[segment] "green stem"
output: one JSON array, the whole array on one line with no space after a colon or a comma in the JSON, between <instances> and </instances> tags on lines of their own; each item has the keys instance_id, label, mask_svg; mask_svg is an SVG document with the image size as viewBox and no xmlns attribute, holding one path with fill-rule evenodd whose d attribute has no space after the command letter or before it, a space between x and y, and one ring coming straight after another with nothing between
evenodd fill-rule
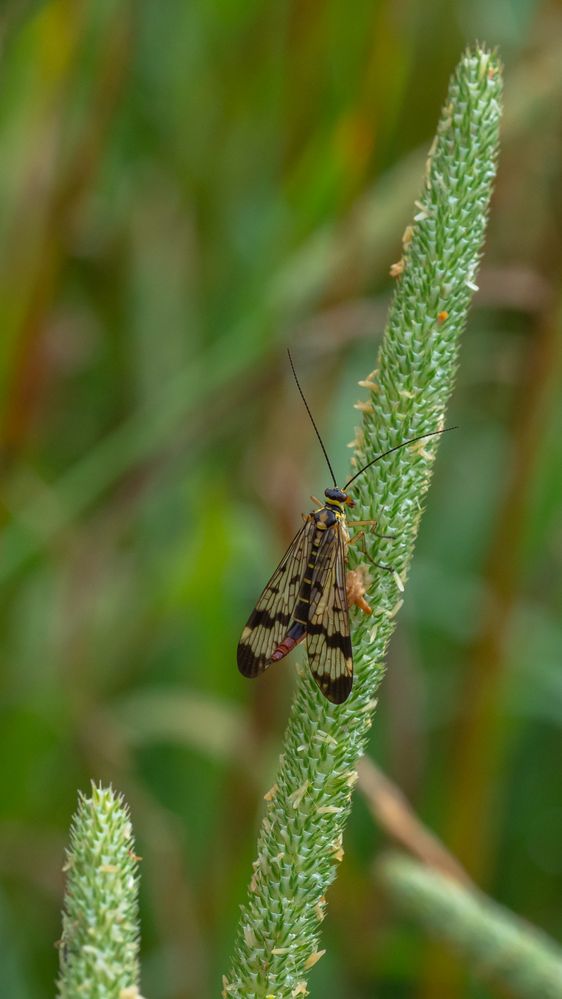
<instances>
[{"instance_id":1,"label":"green stem","mask_svg":"<svg viewBox=\"0 0 562 999\"><path fill-rule=\"evenodd\" d=\"M562 994L562 952L552 940L495 903L480 892L470 890L447 877L404 857L390 855L379 864L377 870L380 880L393 899L405 913L414 917L427 931L452 944L483 977L495 980L509 987L512 993L525 999L558 999Z\"/></svg>"},{"instance_id":2,"label":"green stem","mask_svg":"<svg viewBox=\"0 0 562 999\"><path fill-rule=\"evenodd\" d=\"M350 807L358 759L364 751L376 704L374 696L383 674L383 658L399 607L439 437L389 455L357 480L352 491L358 506L357 519L377 518L380 533L394 535L393 540L368 539L369 554L375 562L391 564L397 573L377 572L373 617L354 621L354 655L356 675L352 693L345 705L331 706L320 694L306 670L299 680L276 780L261 829L247 903L243 906L232 967L223 981L223 996L243 999L284 998L306 994L305 975L319 957L319 939L327 892L342 856L342 835ZM363 425L357 434L355 468L411 436L441 427L455 375L459 335L464 327L482 246L497 156L501 95L501 72L496 56L478 46L464 54L453 77L427 167L424 186L412 228L405 234L403 259L377 368L364 384L372 394L363 408Z\"/></svg>"}]
</instances>

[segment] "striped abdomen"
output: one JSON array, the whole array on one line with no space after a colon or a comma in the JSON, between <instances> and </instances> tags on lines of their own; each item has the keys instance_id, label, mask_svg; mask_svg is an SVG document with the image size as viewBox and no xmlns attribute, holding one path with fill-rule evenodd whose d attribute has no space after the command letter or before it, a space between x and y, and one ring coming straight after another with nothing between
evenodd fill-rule
<instances>
[{"instance_id":1,"label":"striped abdomen","mask_svg":"<svg viewBox=\"0 0 562 999\"><path fill-rule=\"evenodd\" d=\"M274 662L283 658L292 651L292 649L304 639L307 627L310 603L312 578L318 555L318 551L323 532L326 528L316 528L312 543L304 575L299 590L298 596L292 616L292 623L286 635L273 652L270 661Z\"/></svg>"}]
</instances>

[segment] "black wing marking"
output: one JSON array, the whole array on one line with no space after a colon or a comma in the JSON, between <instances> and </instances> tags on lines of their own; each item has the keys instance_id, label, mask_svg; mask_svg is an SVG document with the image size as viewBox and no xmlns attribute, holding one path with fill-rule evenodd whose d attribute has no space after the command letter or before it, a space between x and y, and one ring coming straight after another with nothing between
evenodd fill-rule
<instances>
[{"instance_id":1,"label":"black wing marking","mask_svg":"<svg viewBox=\"0 0 562 999\"><path fill-rule=\"evenodd\" d=\"M313 676L323 694L334 703L342 703L350 694L353 681L353 664L346 585L346 543L342 527L339 522L326 531L319 553L312 581L311 599L306 638L309 664Z\"/></svg>"},{"instance_id":2,"label":"black wing marking","mask_svg":"<svg viewBox=\"0 0 562 999\"><path fill-rule=\"evenodd\" d=\"M262 672L270 663L270 656L286 634L295 606L301 583L307 564L315 529L314 520L308 520L295 537L277 568L261 594L242 634L237 651L238 668L243 675L252 678Z\"/></svg>"}]
</instances>

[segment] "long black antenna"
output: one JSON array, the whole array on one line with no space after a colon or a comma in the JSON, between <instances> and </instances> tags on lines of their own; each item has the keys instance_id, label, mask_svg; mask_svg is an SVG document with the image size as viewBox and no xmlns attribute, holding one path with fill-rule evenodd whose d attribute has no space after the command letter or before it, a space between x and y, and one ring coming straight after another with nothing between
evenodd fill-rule
<instances>
[{"instance_id":1,"label":"long black antenna","mask_svg":"<svg viewBox=\"0 0 562 999\"><path fill-rule=\"evenodd\" d=\"M390 454L408 445L431 436L442 434L459 428L455 426L441 430L426 433L407 440L377 456L364 466L350 478L343 488L344 492L352 482L367 469L375 463Z\"/></svg>"},{"instance_id":2,"label":"long black antenna","mask_svg":"<svg viewBox=\"0 0 562 999\"><path fill-rule=\"evenodd\" d=\"M316 424L313 417L305 397L297 377L290 351L287 348L287 351L294 378L298 389L319 441L331 474L335 488L337 488L337 482L325 447Z\"/></svg>"}]
</instances>

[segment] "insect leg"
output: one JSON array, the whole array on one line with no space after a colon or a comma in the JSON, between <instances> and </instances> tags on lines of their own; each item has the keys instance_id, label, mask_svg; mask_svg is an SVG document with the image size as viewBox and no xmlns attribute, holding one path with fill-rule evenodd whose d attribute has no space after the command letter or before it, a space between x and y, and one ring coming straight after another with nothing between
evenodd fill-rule
<instances>
[{"instance_id":1,"label":"insect leg","mask_svg":"<svg viewBox=\"0 0 562 999\"><path fill-rule=\"evenodd\" d=\"M354 538L349 538L348 543L349 545L357 543L361 540L365 538L365 531L360 531L360 532L353 537Z\"/></svg>"},{"instance_id":2,"label":"insect leg","mask_svg":"<svg viewBox=\"0 0 562 999\"><path fill-rule=\"evenodd\" d=\"M373 561L373 564L378 568L387 571L394 573L394 567L379 563Z\"/></svg>"},{"instance_id":3,"label":"insect leg","mask_svg":"<svg viewBox=\"0 0 562 999\"><path fill-rule=\"evenodd\" d=\"M358 535L357 535L352 539L350 539L349 544L355 543L361 541L362 541L362 549L364 554L368 557L368 554L365 539L365 531L360 531Z\"/></svg>"},{"instance_id":4,"label":"insect leg","mask_svg":"<svg viewBox=\"0 0 562 999\"><path fill-rule=\"evenodd\" d=\"M348 544L353 544L360 540L363 540L363 549L366 555L368 554L364 543L365 537L365 531L360 531L360 533L349 539ZM352 521L346 526L350 527L376 524L378 521L370 520L365 521ZM391 572L394 572L394 567L379 563L378 563L371 559L373 565L380 569ZM392 540L394 536L380 535L375 532L372 532L376 537L385 539Z\"/></svg>"},{"instance_id":5,"label":"insect leg","mask_svg":"<svg viewBox=\"0 0 562 999\"><path fill-rule=\"evenodd\" d=\"M348 528L351 528L363 526L375 526L378 522L375 520L360 520L358 521L352 521L347 524ZM393 535L386 535L380 534L375 531L371 532L377 537L387 540L393 540L395 536Z\"/></svg>"}]
</instances>

